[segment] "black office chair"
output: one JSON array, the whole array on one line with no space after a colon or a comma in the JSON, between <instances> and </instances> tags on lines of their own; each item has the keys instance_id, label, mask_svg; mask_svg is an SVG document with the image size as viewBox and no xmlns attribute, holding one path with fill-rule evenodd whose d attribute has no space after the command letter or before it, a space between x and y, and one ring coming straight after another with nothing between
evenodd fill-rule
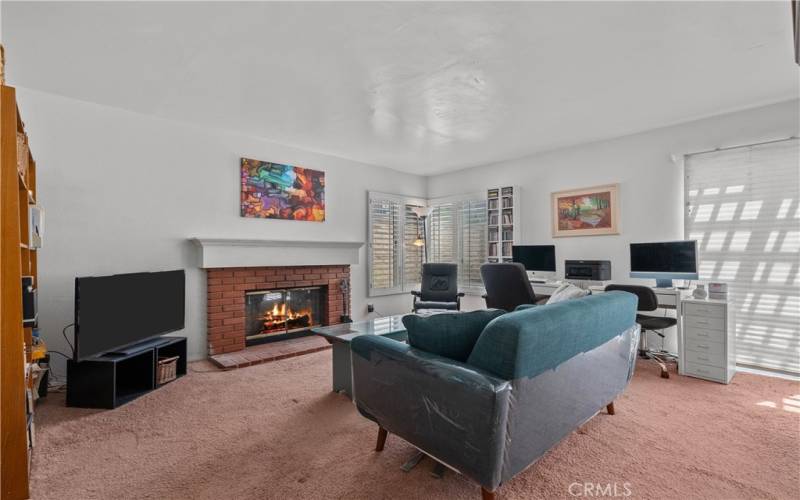
<instances>
[{"instance_id":1,"label":"black office chair","mask_svg":"<svg viewBox=\"0 0 800 500\"><path fill-rule=\"evenodd\" d=\"M485 299L487 308L493 308L502 309L510 312L520 305L537 303L536 297L527 275L525 267L519 263L486 263L481 266L480 271L486 293L483 297Z\"/></svg>"},{"instance_id":2,"label":"black office chair","mask_svg":"<svg viewBox=\"0 0 800 500\"><path fill-rule=\"evenodd\" d=\"M457 264L447 263L427 263L422 266L421 290L410 292L414 297L413 312L424 309L460 310L460 298L464 296L463 292L458 292L458 269Z\"/></svg>"},{"instance_id":3,"label":"black office chair","mask_svg":"<svg viewBox=\"0 0 800 500\"><path fill-rule=\"evenodd\" d=\"M665 336L662 331L667 328L677 325L677 318L662 316L652 316L637 313L636 321L641 327L641 336L639 352L640 357L654 360L661 368L661 378L669 378L667 363L677 362L677 357L663 350L663 340ZM658 309L658 301L655 293L650 287L634 285L611 284L605 287L605 291L623 291L631 293L638 297L638 311L653 311ZM661 350L648 349L646 331L654 331L661 339L662 343Z\"/></svg>"}]
</instances>

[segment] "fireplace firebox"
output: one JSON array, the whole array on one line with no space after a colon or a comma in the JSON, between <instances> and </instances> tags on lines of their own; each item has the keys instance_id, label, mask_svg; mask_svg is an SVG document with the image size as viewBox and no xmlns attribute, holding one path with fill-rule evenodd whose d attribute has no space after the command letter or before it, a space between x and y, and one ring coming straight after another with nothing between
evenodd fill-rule
<instances>
[{"instance_id":1,"label":"fireplace firebox","mask_svg":"<svg viewBox=\"0 0 800 500\"><path fill-rule=\"evenodd\" d=\"M295 337L309 334L309 328L324 324L326 287L316 286L271 290L253 291L245 293L245 345L252 345Z\"/></svg>"}]
</instances>

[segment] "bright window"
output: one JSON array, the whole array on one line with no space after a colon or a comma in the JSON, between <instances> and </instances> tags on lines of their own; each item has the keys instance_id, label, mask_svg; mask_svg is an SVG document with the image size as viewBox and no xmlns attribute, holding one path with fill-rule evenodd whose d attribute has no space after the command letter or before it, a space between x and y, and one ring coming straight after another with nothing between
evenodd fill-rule
<instances>
[{"instance_id":1,"label":"bright window","mask_svg":"<svg viewBox=\"0 0 800 500\"><path fill-rule=\"evenodd\" d=\"M419 287L421 275L421 268L423 256L421 248L413 244L421 230L420 222L413 210L414 207L425 206L425 200L382 193L370 192L368 206L368 248L369 290L370 296L407 292Z\"/></svg>"},{"instance_id":2,"label":"bright window","mask_svg":"<svg viewBox=\"0 0 800 500\"><path fill-rule=\"evenodd\" d=\"M424 205L432 209L427 222L428 262L451 262L459 265L459 290L478 293L481 289L480 267L486 260L486 201L478 195L452 197L435 200L424 200L370 191L368 220L369 226L368 267L369 265L369 296L403 293L419 288L421 277L421 267L424 259L423 248L415 245L415 241L422 231L422 224L413 209Z\"/></svg>"},{"instance_id":3,"label":"bright window","mask_svg":"<svg viewBox=\"0 0 800 500\"><path fill-rule=\"evenodd\" d=\"M685 225L686 238L698 240L700 260L700 279L706 281L723 281L729 284L729 299L734 305L736 333L736 357L738 363L760 367L800 373L800 274L798 254L800 250L800 140L791 139L769 143L686 156L685 198L687 202Z\"/></svg>"},{"instance_id":4,"label":"bright window","mask_svg":"<svg viewBox=\"0 0 800 500\"><path fill-rule=\"evenodd\" d=\"M429 206L433 207L429 225L429 262L448 262L458 264L459 290L467 292L480 293L482 289L482 280L480 274L480 266L487 261L487 221L486 200L479 195L462 196L431 200Z\"/></svg>"}]
</instances>

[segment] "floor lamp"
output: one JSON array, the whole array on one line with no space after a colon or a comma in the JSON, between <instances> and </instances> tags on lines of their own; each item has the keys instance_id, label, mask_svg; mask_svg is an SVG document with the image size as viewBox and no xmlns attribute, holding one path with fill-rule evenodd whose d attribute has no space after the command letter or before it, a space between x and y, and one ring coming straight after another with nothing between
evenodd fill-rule
<instances>
[{"instance_id":1,"label":"floor lamp","mask_svg":"<svg viewBox=\"0 0 800 500\"><path fill-rule=\"evenodd\" d=\"M412 207L412 212L414 212L422 223L422 232L418 232L417 237L413 243L416 246L423 247L424 251L423 255L424 257L423 263L428 263L427 231L426 223L427 219L431 214L433 210L433 207Z\"/></svg>"}]
</instances>

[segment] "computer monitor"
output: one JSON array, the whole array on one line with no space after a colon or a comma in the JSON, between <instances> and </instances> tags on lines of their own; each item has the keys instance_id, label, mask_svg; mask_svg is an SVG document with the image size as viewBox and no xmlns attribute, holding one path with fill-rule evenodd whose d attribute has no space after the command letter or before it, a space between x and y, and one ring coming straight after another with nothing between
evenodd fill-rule
<instances>
[{"instance_id":1,"label":"computer monitor","mask_svg":"<svg viewBox=\"0 0 800 500\"><path fill-rule=\"evenodd\" d=\"M656 278L656 287L672 287L672 279L694 280L698 279L697 258L697 241L693 240L682 241L643 243L630 243L630 264L631 268L630 277L635 278Z\"/></svg>"},{"instance_id":2,"label":"computer monitor","mask_svg":"<svg viewBox=\"0 0 800 500\"><path fill-rule=\"evenodd\" d=\"M512 247L512 258L514 262L521 263L529 271L556 272L555 248L554 245L516 245Z\"/></svg>"}]
</instances>

